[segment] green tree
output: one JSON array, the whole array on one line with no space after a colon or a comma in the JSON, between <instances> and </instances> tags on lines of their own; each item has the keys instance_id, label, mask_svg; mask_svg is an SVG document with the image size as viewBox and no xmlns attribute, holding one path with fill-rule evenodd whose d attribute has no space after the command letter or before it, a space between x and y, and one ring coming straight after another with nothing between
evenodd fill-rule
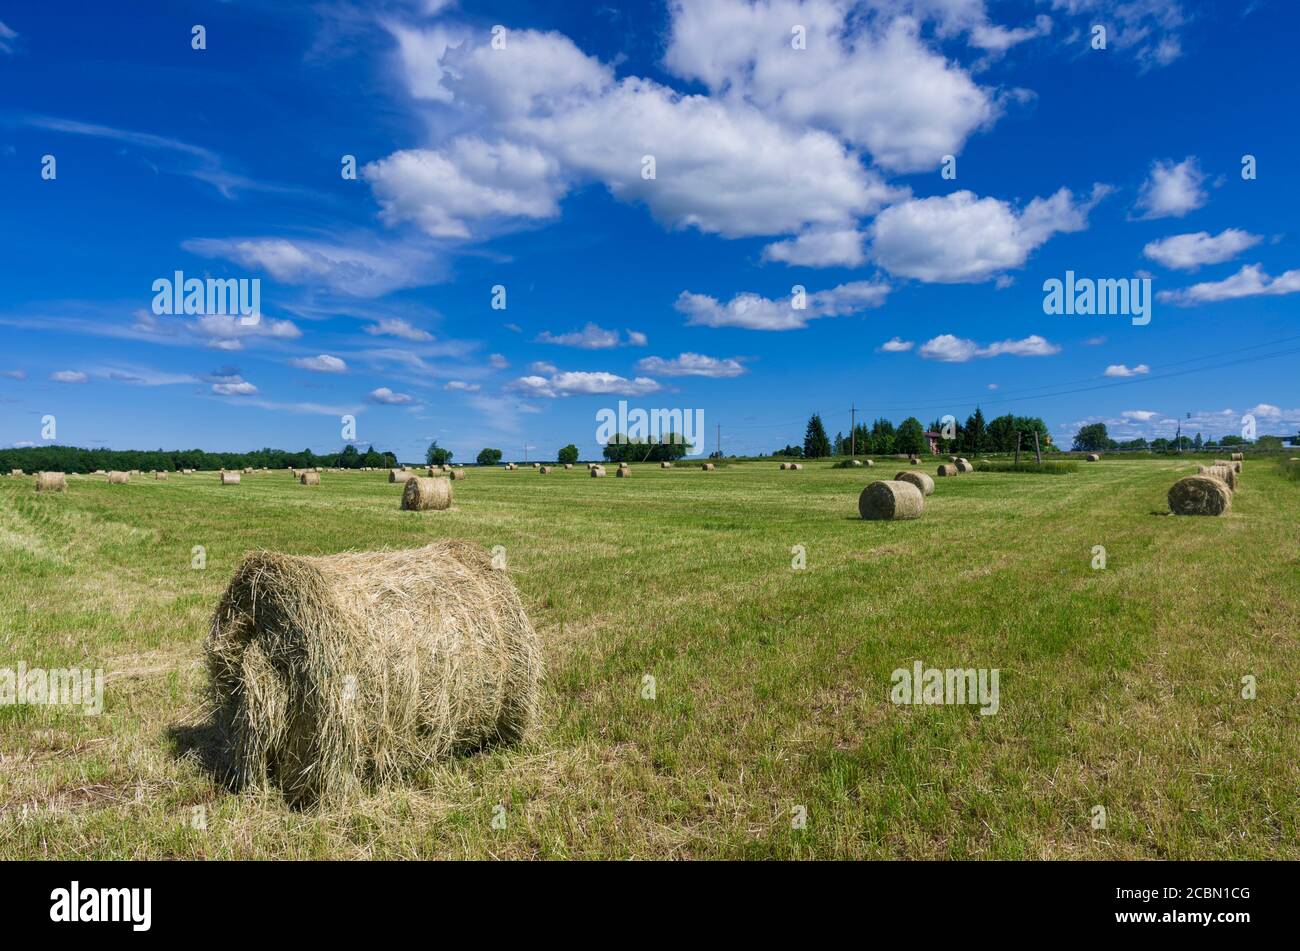
<instances>
[{"instance_id":1,"label":"green tree","mask_svg":"<svg viewBox=\"0 0 1300 951\"><path fill-rule=\"evenodd\" d=\"M962 449L971 454L977 454L986 450L988 441L986 425L981 409L977 407L973 414L968 417L962 431Z\"/></svg>"},{"instance_id":2,"label":"green tree","mask_svg":"<svg viewBox=\"0 0 1300 951\"><path fill-rule=\"evenodd\" d=\"M830 457L831 453L830 442L819 414L815 413L810 418L807 425L804 444L804 457L810 459Z\"/></svg>"},{"instance_id":3,"label":"green tree","mask_svg":"<svg viewBox=\"0 0 1300 951\"><path fill-rule=\"evenodd\" d=\"M342 468L355 469L360 467L360 454L354 445L348 444L339 455L338 462L338 466Z\"/></svg>"},{"instance_id":4,"label":"green tree","mask_svg":"<svg viewBox=\"0 0 1300 951\"><path fill-rule=\"evenodd\" d=\"M803 451L802 447L795 445L788 445L783 448L777 450L772 453L773 456L799 458L803 458Z\"/></svg>"},{"instance_id":5,"label":"green tree","mask_svg":"<svg viewBox=\"0 0 1300 951\"><path fill-rule=\"evenodd\" d=\"M899 426L895 435L895 450L900 453L919 454L925 451L928 446L924 436L924 429L920 421L915 417L908 417Z\"/></svg>"},{"instance_id":6,"label":"green tree","mask_svg":"<svg viewBox=\"0 0 1300 951\"><path fill-rule=\"evenodd\" d=\"M432 466L449 464L453 456L453 452L444 448L438 446L437 441L433 440L427 449L425 459L427 464Z\"/></svg>"},{"instance_id":7,"label":"green tree","mask_svg":"<svg viewBox=\"0 0 1300 951\"><path fill-rule=\"evenodd\" d=\"M1074 451L1097 452L1109 448L1110 442L1106 425L1102 423L1094 423L1083 427L1075 434L1073 446Z\"/></svg>"},{"instance_id":8,"label":"green tree","mask_svg":"<svg viewBox=\"0 0 1300 951\"><path fill-rule=\"evenodd\" d=\"M883 418L878 418L873 422L870 433L869 451L874 454L885 455L895 453L895 432L892 422Z\"/></svg>"},{"instance_id":9,"label":"green tree","mask_svg":"<svg viewBox=\"0 0 1300 951\"><path fill-rule=\"evenodd\" d=\"M557 457L559 464L572 464L577 462L579 457L579 451L575 444L568 444L558 451Z\"/></svg>"},{"instance_id":10,"label":"green tree","mask_svg":"<svg viewBox=\"0 0 1300 951\"><path fill-rule=\"evenodd\" d=\"M491 448L484 448L479 453L476 459L478 465L483 466L489 466L499 464L503 455L502 450Z\"/></svg>"}]
</instances>

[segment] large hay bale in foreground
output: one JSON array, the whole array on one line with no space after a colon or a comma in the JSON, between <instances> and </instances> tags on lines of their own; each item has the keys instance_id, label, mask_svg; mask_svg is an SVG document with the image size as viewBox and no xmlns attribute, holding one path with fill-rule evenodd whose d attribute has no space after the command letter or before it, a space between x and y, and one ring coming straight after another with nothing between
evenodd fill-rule
<instances>
[{"instance_id":1,"label":"large hay bale in foreground","mask_svg":"<svg viewBox=\"0 0 1300 951\"><path fill-rule=\"evenodd\" d=\"M926 497L934 492L935 484L933 479L927 474L919 471L909 470L904 470L897 473L894 480L908 482L916 486Z\"/></svg>"},{"instance_id":2,"label":"large hay bale in foreground","mask_svg":"<svg viewBox=\"0 0 1300 951\"><path fill-rule=\"evenodd\" d=\"M946 463L938 465L936 472L939 477L956 476L959 472L957 465L953 463Z\"/></svg>"},{"instance_id":3,"label":"large hay bale in foreground","mask_svg":"<svg viewBox=\"0 0 1300 951\"><path fill-rule=\"evenodd\" d=\"M410 511L443 510L450 508L452 500L452 491L451 480L439 477L433 478L412 476L406 481L401 501L401 509Z\"/></svg>"},{"instance_id":4,"label":"large hay bale in foreground","mask_svg":"<svg viewBox=\"0 0 1300 951\"><path fill-rule=\"evenodd\" d=\"M321 478L319 473L313 471L311 472L304 472L300 479L300 484L305 485L321 485Z\"/></svg>"},{"instance_id":5,"label":"large hay bale in foreground","mask_svg":"<svg viewBox=\"0 0 1300 951\"><path fill-rule=\"evenodd\" d=\"M1174 515L1223 515L1230 510L1232 499L1232 491L1224 481L1211 475L1192 475L1178 480L1168 491L1168 504Z\"/></svg>"},{"instance_id":6,"label":"large hay bale in foreground","mask_svg":"<svg viewBox=\"0 0 1300 951\"><path fill-rule=\"evenodd\" d=\"M910 482L895 480L879 480L868 485L860 494L858 505L860 514L863 519L876 520L897 520L919 518L925 505L921 489Z\"/></svg>"},{"instance_id":7,"label":"large hay bale in foreground","mask_svg":"<svg viewBox=\"0 0 1300 951\"><path fill-rule=\"evenodd\" d=\"M593 478L605 477L606 473L605 468L599 465L593 465L590 469L590 476Z\"/></svg>"},{"instance_id":8,"label":"large hay bale in foreground","mask_svg":"<svg viewBox=\"0 0 1300 951\"><path fill-rule=\"evenodd\" d=\"M537 637L507 572L494 570L488 553L462 542L443 542L414 550L307 557L255 551L243 560L218 604L205 643L205 657L219 724L227 739L236 781L278 785L294 804L340 801L365 788L395 782L443 758L521 739L536 720L541 659Z\"/></svg>"},{"instance_id":9,"label":"large hay bale in foreground","mask_svg":"<svg viewBox=\"0 0 1300 951\"><path fill-rule=\"evenodd\" d=\"M127 484L130 480L130 476L128 472L114 471L107 472L107 482L110 484Z\"/></svg>"},{"instance_id":10,"label":"large hay bale in foreground","mask_svg":"<svg viewBox=\"0 0 1300 951\"><path fill-rule=\"evenodd\" d=\"M61 492L66 491L67 486L66 475L62 472L38 472L34 489L38 492L45 492L50 491Z\"/></svg>"},{"instance_id":11,"label":"large hay bale in foreground","mask_svg":"<svg viewBox=\"0 0 1300 951\"><path fill-rule=\"evenodd\" d=\"M220 476L220 485L233 485L240 484L241 480L241 473L221 471Z\"/></svg>"}]
</instances>

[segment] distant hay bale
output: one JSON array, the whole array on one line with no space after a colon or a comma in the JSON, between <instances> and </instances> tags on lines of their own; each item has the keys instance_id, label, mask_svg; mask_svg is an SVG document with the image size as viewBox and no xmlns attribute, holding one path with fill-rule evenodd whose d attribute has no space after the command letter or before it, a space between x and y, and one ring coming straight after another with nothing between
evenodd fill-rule
<instances>
[{"instance_id":1,"label":"distant hay bale","mask_svg":"<svg viewBox=\"0 0 1300 951\"><path fill-rule=\"evenodd\" d=\"M1230 461L1244 461L1244 453L1240 452L1230 454Z\"/></svg>"},{"instance_id":2,"label":"distant hay bale","mask_svg":"<svg viewBox=\"0 0 1300 951\"><path fill-rule=\"evenodd\" d=\"M533 461L532 466L534 469L539 468L540 464L538 462L534 462Z\"/></svg>"},{"instance_id":3,"label":"distant hay bale","mask_svg":"<svg viewBox=\"0 0 1300 951\"><path fill-rule=\"evenodd\" d=\"M156 481L166 481L168 478L168 473L161 471L157 471L154 475Z\"/></svg>"},{"instance_id":4,"label":"distant hay bale","mask_svg":"<svg viewBox=\"0 0 1300 951\"><path fill-rule=\"evenodd\" d=\"M606 473L605 468L599 465L593 465L589 470L592 478L596 478L605 477Z\"/></svg>"},{"instance_id":5,"label":"distant hay bale","mask_svg":"<svg viewBox=\"0 0 1300 951\"><path fill-rule=\"evenodd\" d=\"M130 480L130 476L128 472L114 471L107 472L107 482L110 484L127 484Z\"/></svg>"},{"instance_id":6,"label":"distant hay bale","mask_svg":"<svg viewBox=\"0 0 1300 951\"><path fill-rule=\"evenodd\" d=\"M875 466L874 460L868 459L867 460L863 460L861 464L865 467L871 468Z\"/></svg>"},{"instance_id":7,"label":"distant hay bale","mask_svg":"<svg viewBox=\"0 0 1300 951\"><path fill-rule=\"evenodd\" d=\"M1171 512L1176 515L1205 515L1216 516L1225 514L1230 510L1232 499L1232 491L1224 481L1211 475L1194 475L1181 478L1168 491L1168 502Z\"/></svg>"},{"instance_id":8,"label":"distant hay bale","mask_svg":"<svg viewBox=\"0 0 1300 951\"><path fill-rule=\"evenodd\" d=\"M709 463L701 463L701 469L707 471L712 471L715 469L715 465L713 463Z\"/></svg>"},{"instance_id":9,"label":"distant hay bale","mask_svg":"<svg viewBox=\"0 0 1300 951\"><path fill-rule=\"evenodd\" d=\"M66 491L67 486L66 475L62 472L43 472L38 472L34 489L38 492L61 492Z\"/></svg>"},{"instance_id":10,"label":"distant hay bale","mask_svg":"<svg viewBox=\"0 0 1300 951\"><path fill-rule=\"evenodd\" d=\"M630 477L632 470L626 467L621 467L616 470L616 477L621 478L626 478Z\"/></svg>"},{"instance_id":11,"label":"distant hay bale","mask_svg":"<svg viewBox=\"0 0 1300 951\"><path fill-rule=\"evenodd\" d=\"M660 463L661 469L667 469L672 468L672 462L668 461L663 461Z\"/></svg>"},{"instance_id":12,"label":"distant hay bale","mask_svg":"<svg viewBox=\"0 0 1300 951\"><path fill-rule=\"evenodd\" d=\"M948 459L950 463L955 463L959 461L959 457L954 455L949 455Z\"/></svg>"},{"instance_id":13,"label":"distant hay bale","mask_svg":"<svg viewBox=\"0 0 1300 951\"><path fill-rule=\"evenodd\" d=\"M388 480L389 484L404 483L413 476L401 469L390 469L388 475Z\"/></svg>"},{"instance_id":14,"label":"distant hay bale","mask_svg":"<svg viewBox=\"0 0 1300 951\"><path fill-rule=\"evenodd\" d=\"M304 472L300 479L300 484L307 486L308 485L321 485L321 478L319 472Z\"/></svg>"},{"instance_id":15,"label":"distant hay bale","mask_svg":"<svg viewBox=\"0 0 1300 951\"><path fill-rule=\"evenodd\" d=\"M513 463L509 463L504 466L506 471L513 471L517 469L517 466Z\"/></svg>"},{"instance_id":16,"label":"distant hay bale","mask_svg":"<svg viewBox=\"0 0 1300 951\"><path fill-rule=\"evenodd\" d=\"M571 463L567 463L563 465L564 470L569 470L573 469L573 464Z\"/></svg>"},{"instance_id":17,"label":"distant hay bale","mask_svg":"<svg viewBox=\"0 0 1300 951\"><path fill-rule=\"evenodd\" d=\"M861 518L871 520L896 520L920 518L924 508L924 500L921 489L912 483L896 480L879 480L867 486L860 495L858 505Z\"/></svg>"},{"instance_id":18,"label":"distant hay bale","mask_svg":"<svg viewBox=\"0 0 1300 951\"><path fill-rule=\"evenodd\" d=\"M780 470L784 471L788 469L790 465L788 462L781 462L779 468Z\"/></svg>"},{"instance_id":19,"label":"distant hay bale","mask_svg":"<svg viewBox=\"0 0 1300 951\"><path fill-rule=\"evenodd\" d=\"M452 500L452 491L451 480L442 478L432 478L412 476L406 481L401 501L401 509L410 511L443 510L450 508Z\"/></svg>"},{"instance_id":20,"label":"distant hay bale","mask_svg":"<svg viewBox=\"0 0 1300 951\"><path fill-rule=\"evenodd\" d=\"M467 478L467 472L463 469L456 469L449 473L449 477L453 480L463 480Z\"/></svg>"},{"instance_id":21,"label":"distant hay bale","mask_svg":"<svg viewBox=\"0 0 1300 951\"><path fill-rule=\"evenodd\" d=\"M1229 488L1235 492L1238 486L1238 477L1236 471L1227 464L1210 466L1198 465L1197 474L1211 476L1219 479L1227 484Z\"/></svg>"},{"instance_id":22,"label":"distant hay bale","mask_svg":"<svg viewBox=\"0 0 1300 951\"><path fill-rule=\"evenodd\" d=\"M803 470L803 465L799 463L791 463L790 466L791 470Z\"/></svg>"},{"instance_id":23,"label":"distant hay bale","mask_svg":"<svg viewBox=\"0 0 1300 951\"><path fill-rule=\"evenodd\" d=\"M966 473L974 471L973 466L968 460L960 456L956 461L959 472Z\"/></svg>"},{"instance_id":24,"label":"distant hay bale","mask_svg":"<svg viewBox=\"0 0 1300 951\"><path fill-rule=\"evenodd\" d=\"M519 742L537 721L542 662L539 641L507 572L493 569L489 554L464 542L442 542L415 550L347 553L312 558L257 551L245 557L218 603L203 647L218 726L227 740L233 776L241 784L278 786L289 803L301 806L343 802L360 792L405 780L431 764L488 747Z\"/></svg>"},{"instance_id":25,"label":"distant hay bale","mask_svg":"<svg viewBox=\"0 0 1300 951\"><path fill-rule=\"evenodd\" d=\"M16 477L20 477L24 475L24 471L20 468L16 468L11 470L11 476Z\"/></svg>"},{"instance_id":26,"label":"distant hay bale","mask_svg":"<svg viewBox=\"0 0 1300 951\"><path fill-rule=\"evenodd\" d=\"M849 462L852 467L861 467L865 464L860 460L854 459ZM870 462L870 460L867 461Z\"/></svg>"},{"instance_id":27,"label":"distant hay bale","mask_svg":"<svg viewBox=\"0 0 1300 951\"><path fill-rule=\"evenodd\" d=\"M916 486L926 497L934 492L935 484L933 479L927 474L919 471L909 470L903 470L896 474L894 480L908 482Z\"/></svg>"},{"instance_id":28,"label":"distant hay bale","mask_svg":"<svg viewBox=\"0 0 1300 951\"><path fill-rule=\"evenodd\" d=\"M1100 461L1100 455L1096 453L1090 453L1085 456L1087 462L1096 462Z\"/></svg>"},{"instance_id":29,"label":"distant hay bale","mask_svg":"<svg viewBox=\"0 0 1300 951\"><path fill-rule=\"evenodd\" d=\"M106 471L102 469L96 469L93 474L100 475L105 475Z\"/></svg>"},{"instance_id":30,"label":"distant hay bale","mask_svg":"<svg viewBox=\"0 0 1300 951\"><path fill-rule=\"evenodd\" d=\"M910 465L920 465L920 459L915 456L911 456L908 461Z\"/></svg>"},{"instance_id":31,"label":"distant hay bale","mask_svg":"<svg viewBox=\"0 0 1300 951\"><path fill-rule=\"evenodd\" d=\"M245 467L242 471L246 474L252 474L253 470L252 467Z\"/></svg>"},{"instance_id":32,"label":"distant hay bale","mask_svg":"<svg viewBox=\"0 0 1300 951\"><path fill-rule=\"evenodd\" d=\"M548 466L541 466L536 470L541 474L548 474L552 471L552 467Z\"/></svg>"},{"instance_id":33,"label":"distant hay bale","mask_svg":"<svg viewBox=\"0 0 1300 951\"><path fill-rule=\"evenodd\" d=\"M1215 459L1213 464L1217 466L1220 465L1226 466L1233 469L1236 473L1240 474L1242 471L1242 462L1238 460L1219 460Z\"/></svg>"},{"instance_id":34,"label":"distant hay bale","mask_svg":"<svg viewBox=\"0 0 1300 951\"><path fill-rule=\"evenodd\" d=\"M956 476L959 472L958 466L953 463L940 464L937 468L937 475L941 477Z\"/></svg>"},{"instance_id":35,"label":"distant hay bale","mask_svg":"<svg viewBox=\"0 0 1300 951\"><path fill-rule=\"evenodd\" d=\"M231 485L240 484L241 480L241 475L237 472L230 472L222 471L220 474L220 485Z\"/></svg>"},{"instance_id":36,"label":"distant hay bale","mask_svg":"<svg viewBox=\"0 0 1300 951\"><path fill-rule=\"evenodd\" d=\"M618 469L626 469L630 468L629 463L623 461L618 464Z\"/></svg>"}]
</instances>

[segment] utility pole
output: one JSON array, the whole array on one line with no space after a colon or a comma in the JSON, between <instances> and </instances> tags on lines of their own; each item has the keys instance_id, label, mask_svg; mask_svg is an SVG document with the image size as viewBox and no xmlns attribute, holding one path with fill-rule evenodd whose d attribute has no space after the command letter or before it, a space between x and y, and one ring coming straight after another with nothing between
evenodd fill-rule
<instances>
[{"instance_id":1,"label":"utility pole","mask_svg":"<svg viewBox=\"0 0 1300 951\"><path fill-rule=\"evenodd\" d=\"M856 457L856 443L855 439L856 433L856 424L855 422L856 414L855 402L851 407L851 451L850 458Z\"/></svg>"},{"instance_id":2,"label":"utility pole","mask_svg":"<svg viewBox=\"0 0 1300 951\"><path fill-rule=\"evenodd\" d=\"M717 458L721 459L720 442L720 424L717 424L716 449L717 447Z\"/></svg>"},{"instance_id":3,"label":"utility pole","mask_svg":"<svg viewBox=\"0 0 1300 951\"><path fill-rule=\"evenodd\" d=\"M1036 459L1036 463L1041 464L1042 463L1041 452L1039 441L1039 435L1036 428L1034 431L1034 436Z\"/></svg>"},{"instance_id":4,"label":"utility pole","mask_svg":"<svg viewBox=\"0 0 1300 951\"><path fill-rule=\"evenodd\" d=\"M1023 435L1021 431L1016 431L1017 438L1015 454L1015 462L1018 467L1020 461L1021 441Z\"/></svg>"},{"instance_id":5,"label":"utility pole","mask_svg":"<svg viewBox=\"0 0 1300 951\"><path fill-rule=\"evenodd\" d=\"M525 458L524 460L526 464L528 461L528 446L526 441L524 447L524 454Z\"/></svg>"}]
</instances>

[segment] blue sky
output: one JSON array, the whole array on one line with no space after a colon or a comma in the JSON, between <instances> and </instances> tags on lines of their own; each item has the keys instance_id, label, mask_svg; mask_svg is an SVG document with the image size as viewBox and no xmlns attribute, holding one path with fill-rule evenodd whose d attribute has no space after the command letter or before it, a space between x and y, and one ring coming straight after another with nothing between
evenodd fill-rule
<instances>
[{"instance_id":1,"label":"blue sky","mask_svg":"<svg viewBox=\"0 0 1300 951\"><path fill-rule=\"evenodd\" d=\"M852 403L862 418L1040 414L1063 444L1083 422L1106 421L1115 437L1171 435L1179 417L1190 432L1233 434L1250 412L1262 433L1300 430L1300 277L1294 41L1300 13L1282 0L1220 4L1141 0L924 0L619 3L338 2L319 4L170 2L127 18L99 2L0 5L0 444L40 443L42 416L56 415L59 443L122 448L338 449L342 414L357 417L357 439L414 460L434 437L467 462L485 445L547 457L569 441L594 457L598 410L617 406L704 409L710 451L719 425L726 452L762 452L799 440L809 412L846 431ZM262 321L250 329L227 317L154 315L152 283L179 270L187 277L261 280ZM1043 282L1070 272L1092 279L1149 279L1156 298L1146 326L1123 315L1045 315ZM357 178L342 177L342 156L356 156ZM806 288L806 309L791 307L793 286ZM206 49L193 49L193 25L206 28ZM1256 178L1242 178L1243 155L1255 156ZM493 287L505 287L505 309L493 309Z\"/></svg>"}]
</instances>

